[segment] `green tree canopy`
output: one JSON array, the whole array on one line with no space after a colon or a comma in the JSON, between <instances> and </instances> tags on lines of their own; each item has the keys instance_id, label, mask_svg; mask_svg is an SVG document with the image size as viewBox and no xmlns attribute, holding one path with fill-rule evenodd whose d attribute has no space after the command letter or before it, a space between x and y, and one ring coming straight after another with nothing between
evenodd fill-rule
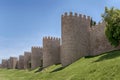
<instances>
[{"instance_id":1,"label":"green tree canopy","mask_svg":"<svg viewBox=\"0 0 120 80\"><path fill-rule=\"evenodd\" d=\"M96 23L97 22L93 21L92 17L91 20L90 25L91 27L96 25Z\"/></svg>"},{"instance_id":2,"label":"green tree canopy","mask_svg":"<svg viewBox=\"0 0 120 80\"><path fill-rule=\"evenodd\" d=\"M102 13L102 17L106 24L105 32L106 36L111 44L112 46L117 47L119 45L120 37L120 10L119 9L115 9L114 7L107 9L109 8L105 7L105 11L103 15Z\"/></svg>"}]
</instances>

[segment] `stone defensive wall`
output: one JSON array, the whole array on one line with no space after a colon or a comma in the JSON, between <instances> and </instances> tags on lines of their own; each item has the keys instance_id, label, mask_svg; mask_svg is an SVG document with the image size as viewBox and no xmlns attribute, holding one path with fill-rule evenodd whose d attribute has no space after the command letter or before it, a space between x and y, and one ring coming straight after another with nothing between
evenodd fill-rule
<instances>
[{"instance_id":1,"label":"stone defensive wall","mask_svg":"<svg viewBox=\"0 0 120 80\"><path fill-rule=\"evenodd\" d=\"M66 13L62 15L61 23L62 27L61 26L62 30L61 28L62 32L61 31L62 35L61 33L62 40L61 53L61 62L63 66L66 66L72 63L77 60L81 57L88 55L89 55L90 47L90 41L89 39L90 35L89 31L91 19L90 16L88 16L80 14L74 13L74 15L71 11L70 13Z\"/></svg>"},{"instance_id":2,"label":"stone defensive wall","mask_svg":"<svg viewBox=\"0 0 120 80\"><path fill-rule=\"evenodd\" d=\"M50 37L44 37L43 40L43 67L47 67L54 64L59 64L60 62L60 38Z\"/></svg>"},{"instance_id":3,"label":"stone defensive wall","mask_svg":"<svg viewBox=\"0 0 120 80\"><path fill-rule=\"evenodd\" d=\"M10 57L9 61L8 65L9 63L9 67L8 68L12 69L16 69L17 67L17 61L18 61L17 57Z\"/></svg>"},{"instance_id":4,"label":"stone defensive wall","mask_svg":"<svg viewBox=\"0 0 120 80\"><path fill-rule=\"evenodd\" d=\"M9 57L8 62L8 69L10 69L11 68L10 59Z\"/></svg>"},{"instance_id":5,"label":"stone defensive wall","mask_svg":"<svg viewBox=\"0 0 120 80\"><path fill-rule=\"evenodd\" d=\"M42 67L43 61L43 48L41 47L32 47L31 50L31 69L36 69L34 68Z\"/></svg>"},{"instance_id":6,"label":"stone defensive wall","mask_svg":"<svg viewBox=\"0 0 120 80\"><path fill-rule=\"evenodd\" d=\"M24 52L24 69L30 69L31 67L31 52Z\"/></svg>"},{"instance_id":7,"label":"stone defensive wall","mask_svg":"<svg viewBox=\"0 0 120 80\"><path fill-rule=\"evenodd\" d=\"M2 68L2 64L0 64L0 68Z\"/></svg>"},{"instance_id":8,"label":"stone defensive wall","mask_svg":"<svg viewBox=\"0 0 120 80\"><path fill-rule=\"evenodd\" d=\"M115 48L112 46L111 45L107 38L105 34L105 22L102 22L96 25L91 27L90 34L90 43L91 47L90 51L91 49L90 55L93 56L98 55L102 53L112 51L112 50L116 50L120 49L120 46L119 46Z\"/></svg>"},{"instance_id":9,"label":"stone defensive wall","mask_svg":"<svg viewBox=\"0 0 120 80\"><path fill-rule=\"evenodd\" d=\"M61 40L60 42L60 38L52 37L44 37L43 40L43 48L41 47L33 47L31 48L31 52L24 52L24 56L22 55L19 56L19 62L16 57L10 57L8 60L3 58L2 63L0 66L3 68L16 69L14 68L23 69L34 69L38 67L42 67L44 68L55 64L59 64L61 63L64 67L69 65L76 61L82 57L89 56L94 56L102 54L102 53L120 49L120 44L119 46L115 48L112 46L111 45L106 37L105 32L105 22L102 22L94 26L91 26L91 17L89 16L84 15L75 13L73 14L72 12L68 13L65 12L61 17Z\"/></svg>"},{"instance_id":10,"label":"stone defensive wall","mask_svg":"<svg viewBox=\"0 0 120 80\"><path fill-rule=\"evenodd\" d=\"M18 65L18 69L24 69L24 57L25 56L21 55L19 57Z\"/></svg>"},{"instance_id":11,"label":"stone defensive wall","mask_svg":"<svg viewBox=\"0 0 120 80\"><path fill-rule=\"evenodd\" d=\"M4 68L8 68L8 60L6 59L2 59L2 62L1 67Z\"/></svg>"}]
</instances>

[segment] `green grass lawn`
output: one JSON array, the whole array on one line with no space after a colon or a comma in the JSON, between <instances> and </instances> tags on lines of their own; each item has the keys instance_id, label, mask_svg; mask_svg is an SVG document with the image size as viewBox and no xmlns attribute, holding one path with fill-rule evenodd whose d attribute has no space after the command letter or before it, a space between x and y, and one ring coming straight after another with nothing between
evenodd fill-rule
<instances>
[{"instance_id":1,"label":"green grass lawn","mask_svg":"<svg viewBox=\"0 0 120 80\"><path fill-rule=\"evenodd\" d=\"M111 52L110 52L103 54L99 56L93 57L82 58L74 63L65 68L61 68L61 66L59 65L54 65L47 68L40 72L35 73L35 72L37 69L32 71L16 70L0 69L0 80L120 80L120 51L113 51Z\"/></svg>"}]
</instances>

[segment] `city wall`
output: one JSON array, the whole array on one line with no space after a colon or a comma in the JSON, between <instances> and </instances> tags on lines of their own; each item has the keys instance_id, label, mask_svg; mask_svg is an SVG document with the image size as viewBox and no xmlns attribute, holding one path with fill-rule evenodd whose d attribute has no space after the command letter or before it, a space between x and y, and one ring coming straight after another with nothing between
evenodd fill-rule
<instances>
[{"instance_id":1,"label":"city wall","mask_svg":"<svg viewBox=\"0 0 120 80\"><path fill-rule=\"evenodd\" d=\"M8 60L6 59L2 59L2 62L1 67L4 68L8 68Z\"/></svg>"},{"instance_id":2,"label":"city wall","mask_svg":"<svg viewBox=\"0 0 120 80\"><path fill-rule=\"evenodd\" d=\"M91 20L89 16L87 16L75 13L74 15L71 11L68 15L68 13L66 13L63 15L62 16L61 23L62 27L60 28L62 28L62 32L61 32L62 34L61 36L62 38L61 56L61 62L63 66L66 66L72 63L82 57L85 56L89 55L90 47L90 41L89 39L90 35L89 31L90 21Z\"/></svg>"},{"instance_id":3,"label":"city wall","mask_svg":"<svg viewBox=\"0 0 120 80\"><path fill-rule=\"evenodd\" d=\"M31 68L34 69L38 67L42 67L43 61L43 48L39 47L32 47L31 50Z\"/></svg>"},{"instance_id":4,"label":"city wall","mask_svg":"<svg viewBox=\"0 0 120 80\"><path fill-rule=\"evenodd\" d=\"M19 57L18 65L18 69L24 69L24 57L25 56L21 55Z\"/></svg>"},{"instance_id":5,"label":"city wall","mask_svg":"<svg viewBox=\"0 0 120 80\"><path fill-rule=\"evenodd\" d=\"M51 37L44 37L43 40L43 67L47 67L54 64L59 64L60 62L60 39L59 38Z\"/></svg>"},{"instance_id":6,"label":"city wall","mask_svg":"<svg viewBox=\"0 0 120 80\"><path fill-rule=\"evenodd\" d=\"M61 63L64 67L69 65L73 63L82 57L89 56L94 56L102 54L102 53L120 49L120 46L116 47L116 48L112 46L111 45L105 35L105 22L102 22L94 26L91 26L91 17L89 16L84 15L70 12L71 13L66 13L61 16L61 42L63 43L60 43L60 38L50 37L44 37L43 40L43 48L39 47L33 47L31 48L31 52L26 52L25 51L24 56L19 56L18 67L18 69L27 69L31 68L34 69L38 67L42 67L44 68L50 66L54 64L59 64ZM9 57L11 58L7 60L2 60L2 67L5 68L15 69L17 65L17 58L13 57Z\"/></svg>"},{"instance_id":7,"label":"city wall","mask_svg":"<svg viewBox=\"0 0 120 80\"><path fill-rule=\"evenodd\" d=\"M31 52L24 52L24 69L30 69L31 67Z\"/></svg>"},{"instance_id":8,"label":"city wall","mask_svg":"<svg viewBox=\"0 0 120 80\"><path fill-rule=\"evenodd\" d=\"M9 61L8 65L9 63L9 67L8 68L12 69L16 69L17 68L17 64L18 60L17 57L10 57Z\"/></svg>"},{"instance_id":9,"label":"city wall","mask_svg":"<svg viewBox=\"0 0 120 80\"><path fill-rule=\"evenodd\" d=\"M90 48L91 46L90 51L91 49L90 55L93 56L98 55L102 53L107 52L114 50L116 50L120 49L120 46L119 46L115 48L112 46L111 45L107 38L105 34L105 22L102 22L96 25L91 27L90 32Z\"/></svg>"}]
</instances>

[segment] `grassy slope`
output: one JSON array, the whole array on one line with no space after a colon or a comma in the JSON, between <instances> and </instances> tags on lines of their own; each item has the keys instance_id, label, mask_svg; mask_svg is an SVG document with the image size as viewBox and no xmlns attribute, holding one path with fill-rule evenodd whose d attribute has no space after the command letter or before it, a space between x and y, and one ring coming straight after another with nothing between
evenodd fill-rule
<instances>
[{"instance_id":1,"label":"grassy slope","mask_svg":"<svg viewBox=\"0 0 120 80\"><path fill-rule=\"evenodd\" d=\"M79 60L71 65L61 70L59 70L55 72L50 72L60 67L60 65L55 66L55 65L45 69L42 72L34 73L36 70L30 71L18 70L14 70L0 69L0 80L120 80L120 51L112 51L114 52L110 52L106 54L105 54L95 57L87 58L83 58Z\"/></svg>"}]
</instances>

